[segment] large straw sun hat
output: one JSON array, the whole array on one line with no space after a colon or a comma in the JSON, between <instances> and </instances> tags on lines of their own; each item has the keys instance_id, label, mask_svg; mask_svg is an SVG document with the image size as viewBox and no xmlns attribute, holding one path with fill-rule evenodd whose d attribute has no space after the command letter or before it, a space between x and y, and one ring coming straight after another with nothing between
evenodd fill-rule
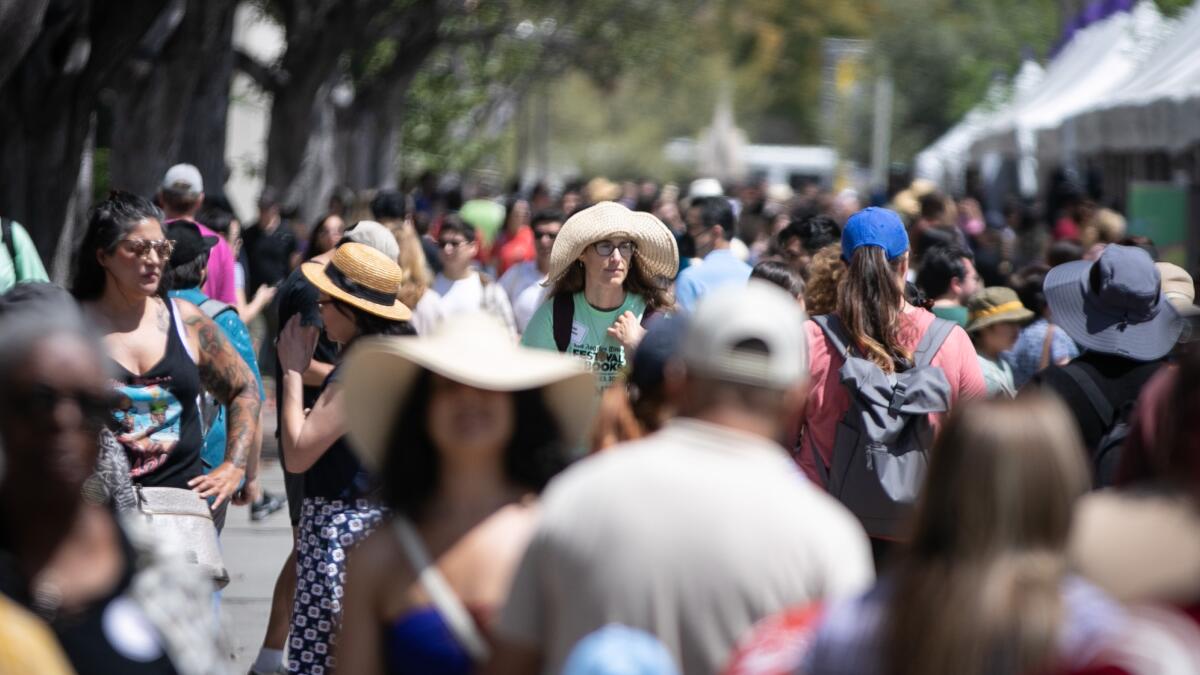
<instances>
[{"instance_id":1,"label":"large straw sun hat","mask_svg":"<svg viewBox=\"0 0 1200 675\"><path fill-rule=\"evenodd\" d=\"M421 372L426 370L467 386L489 391L507 392L540 389L548 410L558 421L564 440L572 444L582 441L590 426L596 406L595 377L582 360L545 350L522 347L514 343L506 327L489 314L471 313L448 317L428 337L372 337L357 341L344 361L344 392L348 434L353 448L367 468L379 471L389 450L393 428Z\"/></svg>"},{"instance_id":2,"label":"large straw sun hat","mask_svg":"<svg viewBox=\"0 0 1200 675\"><path fill-rule=\"evenodd\" d=\"M339 246L328 263L307 262L302 265L302 272L307 279L322 292L342 302L377 316L397 321L409 320L412 316L411 310L395 298L404 276L396 262L383 253L367 245L353 242Z\"/></svg>"},{"instance_id":3,"label":"large straw sun hat","mask_svg":"<svg viewBox=\"0 0 1200 675\"><path fill-rule=\"evenodd\" d=\"M607 239L627 238L635 243L637 249L635 255L643 269L652 275L673 279L678 270L679 254L675 237L667 226L654 215L644 212L635 212L616 202L601 202L573 214L564 224L554 242L549 266L548 283L553 285L582 254L590 244Z\"/></svg>"}]
</instances>

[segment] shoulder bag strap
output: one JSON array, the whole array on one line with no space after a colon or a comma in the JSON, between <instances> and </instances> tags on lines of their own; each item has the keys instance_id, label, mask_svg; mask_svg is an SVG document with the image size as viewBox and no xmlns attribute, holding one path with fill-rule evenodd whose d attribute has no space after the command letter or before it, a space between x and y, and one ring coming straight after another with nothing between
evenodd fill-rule
<instances>
[{"instance_id":1,"label":"shoulder bag strap","mask_svg":"<svg viewBox=\"0 0 1200 675\"><path fill-rule=\"evenodd\" d=\"M953 322L939 318L934 319L920 341L914 354L914 367L928 367L957 324Z\"/></svg>"},{"instance_id":2,"label":"shoulder bag strap","mask_svg":"<svg viewBox=\"0 0 1200 675\"><path fill-rule=\"evenodd\" d=\"M1045 370L1050 364L1055 325L1051 323L1047 323L1047 327L1043 342L1041 354L1038 367L1038 371Z\"/></svg>"},{"instance_id":3,"label":"shoulder bag strap","mask_svg":"<svg viewBox=\"0 0 1200 675\"><path fill-rule=\"evenodd\" d=\"M418 580L445 621L458 642L470 655L475 663L484 663L490 656L490 649L471 616L436 566L432 563L415 527L406 517L398 515L393 520L394 530L412 567L419 575Z\"/></svg>"},{"instance_id":4,"label":"shoulder bag strap","mask_svg":"<svg viewBox=\"0 0 1200 675\"><path fill-rule=\"evenodd\" d=\"M1099 386L1088 374L1082 372L1079 367L1069 364L1061 369L1083 392L1106 428L1114 421L1115 411L1112 405Z\"/></svg>"},{"instance_id":5,"label":"shoulder bag strap","mask_svg":"<svg viewBox=\"0 0 1200 675\"><path fill-rule=\"evenodd\" d=\"M559 352L565 353L569 347L572 329L574 309L574 301L573 294L567 293L560 293L553 298L552 326L555 343Z\"/></svg>"},{"instance_id":6,"label":"shoulder bag strap","mask_svg":"<svg viewBox=\"0 0 1200 675\"><path fill-rule=\"evenodd\" d=\"M816 315L811 318L819 327L843 359L848 358L851 340L837 316L833 314Z\"/></svg>"}]
</instances>

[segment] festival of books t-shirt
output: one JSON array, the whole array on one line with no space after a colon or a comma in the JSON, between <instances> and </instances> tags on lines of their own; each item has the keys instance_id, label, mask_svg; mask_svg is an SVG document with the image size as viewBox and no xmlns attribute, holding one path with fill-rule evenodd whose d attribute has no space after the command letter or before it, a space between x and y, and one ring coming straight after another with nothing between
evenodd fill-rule
<instances>
[{"instance_id":1,"label":"festival of books t-shirt","mask_svg":"<svg viewBox=\"0 0 1200 675\"><path fill-rule=\"evenodd\" d=\"M623 303L615 309L604 311L594 308L587 301L582 291L573 295L574 310L570 342L565 353L585 360L596 374L601 388L608 388L626 364L624 347L615 339L608 335L607 330L624 312L631 311L640 322L646 307L644 297L628 292ZM548 298L534 314L522 336L522 345L557 351L553 327L553 300Z\"/></svg>"}]
</instances>

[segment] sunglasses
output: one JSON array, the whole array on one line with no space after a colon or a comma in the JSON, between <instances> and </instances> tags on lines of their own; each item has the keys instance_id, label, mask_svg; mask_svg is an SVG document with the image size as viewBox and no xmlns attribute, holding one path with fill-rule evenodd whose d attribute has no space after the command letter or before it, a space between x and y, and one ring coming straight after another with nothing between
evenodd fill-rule
<instances>
[{"instance_id":1,"label":"sunglasses","mask_svg":"<svg viewBox=\"0 0 1200 675\"><path fill-rule=\"evenodd\" d=\"M555 240L558 235L558 232L540 231L535 231L534 236L535 240L539 240L543 238L548 238L552 241Z\"/></svg>"},{"instance_id":2,"label":"sunglasses","mask_svg":"<svg viewBox=\"0 0 1200 675\"><path fill-rule=\"evenodd\" d=\"M446 240L444 241L440 241L438 244L439 249L444 249L448 247L452 250L456 250L456 249L469 243L468 241L464 240L454 241Z\"/></svg>"},{"instance_id":3,"label":"sunglasses","mask_svg":"<svg viewBox=\"0 0 1200 675\"><path fill-rule=\"evenodd\" d=\"M100 394L89 392L64 392L45 385L35 384L21 396L16 396L8 398L8 406L17 416L27 419L45 418L51 416L61 402L70 400L76 404L87 421L96 424L102 424L108 419L116 405L116 395L108 392Z\"/></svg>"},{"instance_id":4,"label":"sunglasses","mask_svg":"<svg viewBox=\"0 0 1200 675\"><path fill-rule=\"evenodd\" d=\"M144 257L148 255L151 250L155 251L162 260L169 258L175 247L175 241L167 239L152 240L142 239L127 239L121 241L120 245L137 257Z\"/></svg>"},{"instance_id":5,"label":"sunglasses","mask_svg":"<svg viewBox=\"0 0 1200 675\"><path fill-rule=\"evenodd\" d=\"M622 256L626 258L630 257L636 249L635 244L631 241L624 241L617 243L605 240L592 244L593 249L600 257L609 257L615 250L620 252Z\"/></svg>"}]
</instances>

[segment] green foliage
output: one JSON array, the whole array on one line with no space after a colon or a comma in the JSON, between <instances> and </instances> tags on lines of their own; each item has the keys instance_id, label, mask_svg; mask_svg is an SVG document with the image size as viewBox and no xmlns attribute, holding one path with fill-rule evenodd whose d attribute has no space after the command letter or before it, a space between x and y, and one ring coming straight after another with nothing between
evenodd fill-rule
<instances>
[{"instance_id":1,"label":"green foliage","mask_svg":"<svg viewBox=\"0 0 1200 675\"><path fill-rule=\"evenodd\" d=\"M1011 78L1019 68L1023 52L1043 61L1061 32L1063 3L1059 0L880 0L880 16L871 33L878 65L894 77L896 91L892 157L907 160L943 133L980 101L996 76ZM1168 16L1176 15L1195 0L1157 0L1157 5Z\"/></svg>"}]
</instances>

